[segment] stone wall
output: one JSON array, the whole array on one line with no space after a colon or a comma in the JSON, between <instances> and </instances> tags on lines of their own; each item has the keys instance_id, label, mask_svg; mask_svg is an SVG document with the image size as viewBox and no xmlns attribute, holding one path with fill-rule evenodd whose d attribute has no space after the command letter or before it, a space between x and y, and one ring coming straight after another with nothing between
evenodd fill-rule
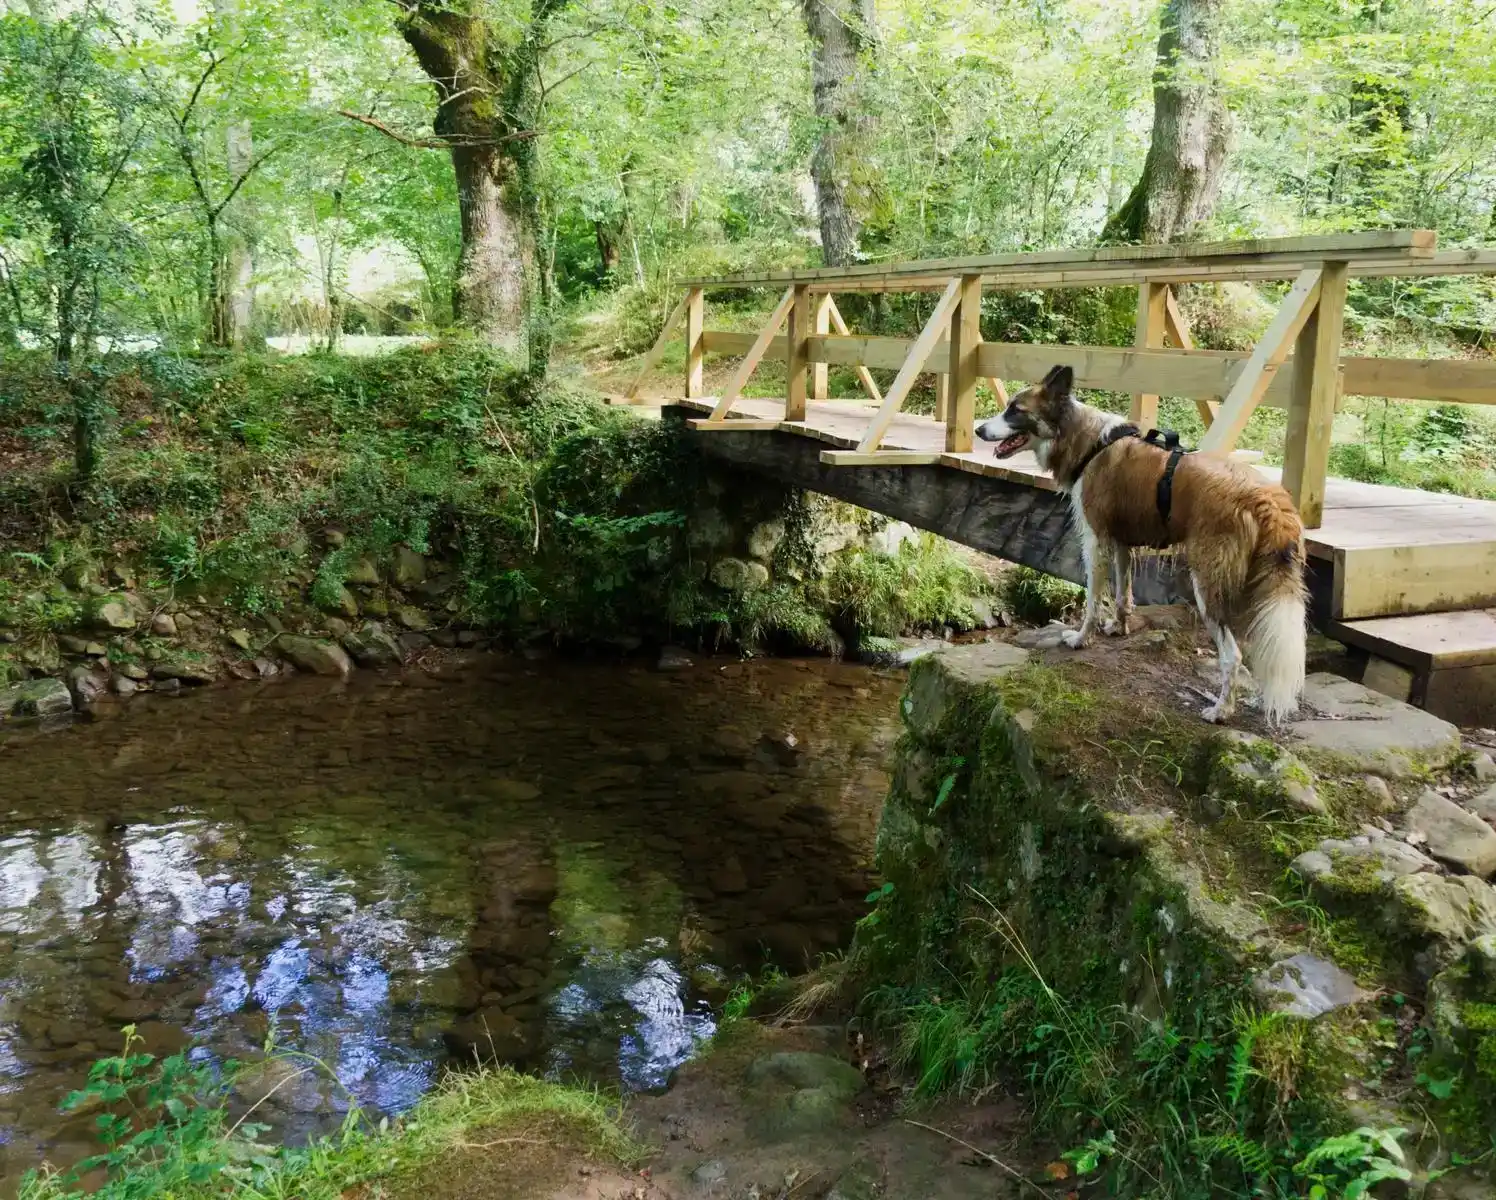
<instances>
[{"instance_id":1,"label":"stone wall","mask_svg":"<svg viewBox=\"0 0 1496 1200\"><path fill-rule=\"evenodd\" d=\"M905 726L877 844L884 889L859 930L854 958L871 1012L892 1028L922 1078L981 1088L1002 1080L1024 1088L1065 1137L1111 1139L1098 1167L1120 1194L1146 1194L1149 1171L1259 1187L1275 1170L1293 1187L1309 1178L1293 1164L1318 1139L1360 1126L1401 1127L1410 1178L1426 1179L1448 1165L1451 1144L1483 1149L1496 1109L1496 870L1489 759L1463 750L1454 727L1334 676L1312 676L1302 718L1283 731L1221 732L1178 706L1185 649L1158 633L1114 651L1041 655L999 643L954 648L915 663L902 707ZM1193 1132L1160 1158L1171 1133L1142 1136L1154 1119L1163 1130L1187 1098L1197 1108Z\"/></svg>"}]
</instances>

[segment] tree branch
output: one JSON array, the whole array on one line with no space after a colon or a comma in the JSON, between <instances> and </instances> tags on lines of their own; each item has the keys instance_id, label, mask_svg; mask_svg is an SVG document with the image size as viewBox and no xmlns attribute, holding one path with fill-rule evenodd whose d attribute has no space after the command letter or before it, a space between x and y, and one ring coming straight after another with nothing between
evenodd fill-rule
<instances>
[{"instance_id":1,"label":"tree branch","mask_svg":"<svg viewBox=\"0 0 1496 1200\"><path fill-rule=\"evenodd\" d=\"M480 138L459 136L437 137L416 137L400 132L371 116L339 108L337 114L367 126L404 145L416 148L449 150L455 148L478 147L490 147L538 136L540 131L535 129L522 130L496 137Z\"/></svg>"},{"instance_id":2,"label":"tree branch","mask_svg":"<svg viewBox=\"0 0 1496 1200\"><path fill-rule=\"evenodd\" d=\"M282 147L285 143L275 143L254 159L233 184L227 193L213 210L214 219L221 214L234 198L253 173L270 157Z\"/></svg>"}]
</instances>

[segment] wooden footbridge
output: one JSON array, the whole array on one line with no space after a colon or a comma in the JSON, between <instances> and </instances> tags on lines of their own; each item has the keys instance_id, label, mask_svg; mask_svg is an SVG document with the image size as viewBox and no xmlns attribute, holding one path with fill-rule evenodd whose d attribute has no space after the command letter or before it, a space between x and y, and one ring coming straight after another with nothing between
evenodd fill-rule
<instances>
[{"instance_id":1,"label":"wooden footbridge","mask_svg":"<svg viewBox=\"0 0 1496 1200\"><path fill-rule=\"evenodd\" d=\"M973 439L975 400L982 386L1006 403L1006 381L1034 381L1057 363L1074 368L1077 386L1132 393L1131 419L1144 428L1155 424L1160 395L1192 399L1206 428L1199 450L1231 455L1252 413L1262 404L1288 410L1284 466L1258 469L1284 482L1304 518L1318 624L1334 638L1368 652L1367 683L1461 721L1496 724L1496 503L1329 478L1331 425L1344 395L1496 405L1496 360L1440 360L1345 356L1340 349L1349 278L1496 273L1496 249L1439 251L1431 231L1393 230L1339 236L1014 254L800 271L770 271L690 280L623 403L664 403L684 417L709 452L805 488L830 494L993 554L1081 582L1079 553L1065 500L1029 454L998 462ZM1133 348L985 342L979 330L982 290L1121 286L1138 287L1136 338ZM1292 281L1263 337L1248 354L1195 349L1171 289L1190 282ZM833 297L846 292L938 292L926 323L914 339L858 336L849 330ZM716 331L705 327L705 295L713 289L782 288L779 301L757 334ZM646 400L639 389L676 329L684 329L686 368L681 394ZM1138 566L1139 601L1166 601L1188 596L1173 558L1161 556ZM766 355L786 362L787 383L783 399L744 398L742 389ZM704 396L704 362L708 354L743 357L719 396ZM850 401L826 396L829 365L854 367L865 396ZM936 379L937 411L932 419L901 410L922 373ZM869 368L898 372L884 394Z\"/></svg>"}]
</instances>

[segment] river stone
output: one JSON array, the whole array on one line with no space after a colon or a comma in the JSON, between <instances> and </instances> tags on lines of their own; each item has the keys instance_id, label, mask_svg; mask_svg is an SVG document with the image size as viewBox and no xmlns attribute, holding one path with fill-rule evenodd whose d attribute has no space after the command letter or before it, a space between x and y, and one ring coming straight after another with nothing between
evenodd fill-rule
<instances>
[{"instance_id":1,"label":"river stone","mask_svg":"<svg viewBox=\"0 0 1496 1200\"><path fill-rule=\"evenodd\" d=\"M713 564L710 573L711 580L717 587L734 594L743 594L757 591L769 582L769 572L763 564L726 556Z\"/></svg>"},{"instance_id":2,"label":"river stone","mask_svg":"<svg viewBox=\"0 0 1496 1200\"><path fill-rule=\"evenodd\" d=\"M1291 864L1291 869L1307 882L1323 884L1331 890L1360 890L1360 879L1368 872L1376 883L1387 884L1399 877L1437 870L1437 863L1416 848L1398 839L1380 835L1363 834L1345 840L1329 839L1321 842L1317 848L1299 855Z\"/></svg>"},{"instance_id":3,"label":"river stone","mask_svg":"<svg viewBox=\"0 0 1496 1200\"><path fill-rule=\"evenodd\" d=\"M156 663L151 670L151 675L157 680L175 679L187 684L198 686L214 682L218 676L218 666L215 661L204 659L178 659Z\"/></svg>"},{"instance_id":4,"label":"river stone","mask_svg":"<svg viewBox=\"0 0 1496 1200\"><path fill-rule=\"evenodd\" d=\"M427 574L427 564L424 556L404 545L395 547L394 564L394 582L401 587L412 587L423 582Z\"/></svg>"},{"instance_id":5,"label":"river stone","mask_svg":"<svg viewBox=\"0 0 1496 1200\"><path fill-rule=\"evenodd\" d=\"M1408 828L1423 836L1429 855L1486 879L1496 871L1496 833L1483 820L1436 792L1427 789L1407 815Z\"/></svg>"},{"instance_id":6,"label":"river stone","mask_svg":"<svg viewBox=\"0 0 1496 1200\"><path fill-rule=\"evenodd\" d=\"M150 624L151 632L157 636L174 637L178 635L178 624L176 618L169 613L161 612L153 616Z\"/></svg>"},{"instance_id":7,"label":"river stone","mask_svg":"<svg viewBox=\"0 0 1496 1200\"><path fill-rule=\"evenodd\" d=\"M400 605L395 608L394 615L399 624L411 632L423 632L430 629L432 624L430 617L425 611L415 606L407 605Z\"/></svg>"},{"instance_id":8,"label":"river stone","mask_svg":"<svg viewBox=\"0 0 1496 1200\"><path fill-rule=\"evenodd\" d=\"M396 665L404 659L400 646L384 627L379 622L367 622L359 630L346 634L342 639L342 644L359 666L373 668Z\"/></svg>"},{"instance_id":9,"label":"river stone","mask_svg":"<svg viewBox=\"0 0 1496 1200\"><path fill-rule=\"evenodd\" d=\"M47 678L17 684L0 690L0 717L46 717L71 712L73 705L72 697L66 685L59 679Z\"/></svg>"},{"instance_id":10,"label":"river stone","mask_svg":"<svg viewBox=\"0 0 1496 1200\"><path fill-rule=\"evenodd\" d=\"M150 678L150 671L136 663L123 663L115 668L119 674L136 682L142 682Z\"/></svg>"},{"instance_id":11,"label":"river stone","mask_svg":"<svg viewBox=\"0 0 1496 1200\"><path fill-rule=\"evenodd\" d=\"M303 636L287 635L278 639L279 651L298 669L321 675L347 678L354 666L343 648L332 642Z\"/></svg>"},{"instance_id":12,"label":"river stone","mask_svg":"<svg viewBox=\"0 0 1496 1200\"><path fill-rule=\"evenodd\" d=\"M241 651L247 653L252 649L252 637L248 630L237 628L228 631L225 636L227 641Z\"/></svg>"},{"instance_id":13,"label":"river stone","mask_svg":"<svg viewBox=\"0 0 1496 1200\"><path fill-rule=\"evenodd\" d=\"M1396 778L1408 778L1419 768L1445 767L1460 753L1460 739L1457 727L1427 712L1327 672L1308 676L1302 704L1324 716L1294 721L1287 726L1288 734L1307 749L1331 756L1353 770L1367 771Z\"/></svg>"},{"instance_id":14,"label":"river stone","mask_svg":"<svg viewBox=\"0 0 1496 1200\"><path fill-rule=\"evenodd\" d=\"M896 556L903 545L917 540L919 533L910 525L901 521L893 521L868 537L868 547L875 552L888 556Z\"/></svg>"},{"instance_id":15,"label":"river stone","mask_svg":"<svg viewBox=\"0 0 1496 1200\"><path fill-rule=\"evenodd\" d=\"M365 556L357 559L348 568L345 579L348 584L359 586L377 586L381 581L378 567L371 558Z\"/></svg>"},{"instance_id":16,"label":"river stone","mask_svg":"<svg viewBox=\"0 0 1496 1200\"><path fill-rule=\"evenodd\" d=\"M112 690L122 698L127 698L135 694L139 689L139 684L128 676L121 674L115 674L111 681Z\"/></svg>"},{"instance_id":17,"label":"river stone","mask_svg":"<svg viewBox=\"0 0 1496 1200\"><path fill-rule=\"evenodd\" d=\"M98 673L91 667L79 665L70 669L66 678L67 688L77 705L81 708L91 704L105 694L108 686L108 676Z\"/></svg>"},{"instance_id":18,"label":"river stone","mask_svg":"<svg viewBox=\"0 0 1496 1200\"><path fill-rule=\"evenodd\" d=\"M126 596L118 594L107 594L96 599L91 605L89 611L89 621L92 626L103 631L120 630L134 631L137 624L136 612Z\"/></svg>"},{"instance_id":19,"label":"river stone","mask_svg":"<svg viewBox=\"0 0 1496 1200\"><path fill-rule=\"evenodd\" d=\"M1312 1019L1338 1008L1355 1004L1367 998L1352 976L1333 963L1311 954L1300 953L1275 963L1252 977L1252 987L1274 1011L1287 1015Z\"/></svg>"},{"instance_id":20,"label":"river stone","mask_svg":"<svg viewBox=\"0 0 1496 1200\"><path fill-rule=\"evenodd\" d=\"M693 663L687 651L680 647L667 645L663 647L655 667L661 671L669 671L686 669L691 667Z\"/></svg>"},{"instance_id":21,"label":"river stone","mask_svg":"<svg viewBox=\"0 0 1496 1200\"><path fill-rule=\"evenodd\" d=\"M430 648L432 644L431 638L422 632L408 631L401 633L398 637L398 642L404 655L416 654Z\"/></svg>"},{"instance_id":22,"label":"river stone","mask_svg":"<svg viewBox=\"0 0 1496 1200\"><path fill-rule=\"evenodd\" d=\"M784 521L772 520L761 523L753 528L748 537L747 546L750 557L766 563L771 559L775 551L784 538L786 531Z\"/></svg>"},{"instance_id":23,"label":"river stone","mask_svg":"<svg viewBox=\"0 0 1496 1200\"><path fill-rule=\"evenodd\" d=\"M67 634L59 634L56 638L57 646L63 653L73 655L83 655L90 643L87 639Z\"/></svg>"},{"instance_id":24,"label":"river stone","mask_svg":"<svg viewBox=\"0 0 1496 1200\"><path fill-rule=\"evenodd\" d=\"M321 605L324 612L343 615L352 618L359 617L360 610L358 601L348 587L340 586L335 596L331 597Z\"/></svg>"},{"instance_id":25,"label":"river stone","mask_svg":"<svg viewBox=\"0 0 1496 1200\"><path fill-rule=\"evenodd\" d=\"M1468 807L1478 816L1490 822L1496 822L1496 784L1473 797L1468 803Z\"/></svg>"},{"instance_id":26,"label":"river stone","mask_svg":"<svg viewBox=\"0 0 1496 1200\"><path fill-rule=\"evenodd\" d=\"M1496 780L1496 761L1489 752L1478 752L1471 761L1471 770L1477 782L1486 783Z\"/></svg>"},{"instance_id":27,"label":"river stone","mask_svg":"<svg viewBox=\"0 0 1496 1200\"><path fill-rule=\"evenodd\" d=\"M1023 630L1016 635L1013 642L1019 647L1038 650L1049 650L1060 646L1068 627L1058 621L1040 628Z\"/></svg>"}]
</instances>

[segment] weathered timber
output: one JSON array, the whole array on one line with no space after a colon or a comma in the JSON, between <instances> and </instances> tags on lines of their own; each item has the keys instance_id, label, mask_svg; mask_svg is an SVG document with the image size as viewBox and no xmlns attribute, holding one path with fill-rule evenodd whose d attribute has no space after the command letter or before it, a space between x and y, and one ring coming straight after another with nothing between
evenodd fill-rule
<instances>
[{"instance_id":1,"label":"weathered timber","mask_svg":"<svg viewBox=\"0 0 1496 1200\"><path fill-rule=\"evenodd\" d=\"M1078 583L1084 578L1069 500L1063 493L935 465L840 467L821 462L821 446L813 440L789 432L735 431L730 428L715 429L695 442L707 454L742 468L766 475L791 486L828 495L902 521L977 550ZM1138 603L1174 603L1190 598L1182 560L1170 555L1135 555L1135 595ZM665 419L685 420L689 411L674 405L663 409Z\"/></svg>"}]
</instances>

